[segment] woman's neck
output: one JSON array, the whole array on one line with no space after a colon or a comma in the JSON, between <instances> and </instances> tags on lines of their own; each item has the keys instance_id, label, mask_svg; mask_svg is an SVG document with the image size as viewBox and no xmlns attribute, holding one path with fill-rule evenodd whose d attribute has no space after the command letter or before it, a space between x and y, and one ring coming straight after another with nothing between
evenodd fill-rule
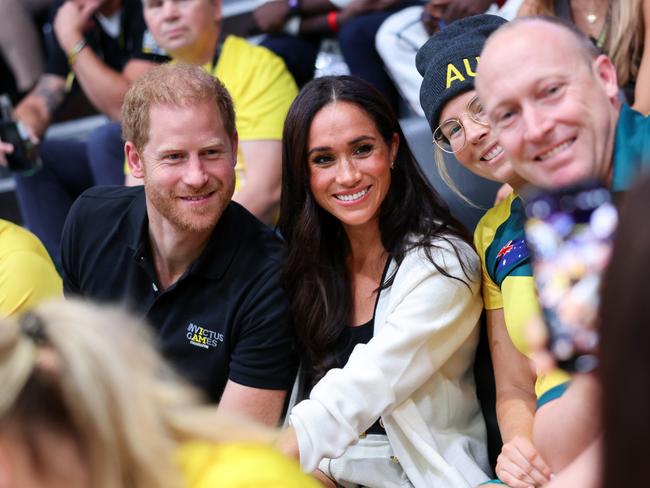
<instances>
[{"instance_id":1,"label":"woman's neck","mask_svg":"<svg viewBox=\"0 0 650 488\"><path fill-rule=\"evenodd\" d=\"M376 293L381 284L382 276L388 256L388 252L384 247L381 241L381 236L378 225L368 226L364 229L356 228L346 230L350 245L350 252L347 257L346 262L352 295L352 309L351 325L357 325L367 323L373 316Z\"/></svg>"},{"instance_id":2,"label":"woman's neck","mask_svg":"<svg viewBox=\"0 0 650 488\"><path fill-rule=\"evenodd\" d=\"M368 266L373 266L385 257L386 251L382 243L378 221L375 220L362 226L345 227L345 231L350 245L350 253L348 257L348 269L352 272L366 268Z\"/></svg>"}]
</instances>

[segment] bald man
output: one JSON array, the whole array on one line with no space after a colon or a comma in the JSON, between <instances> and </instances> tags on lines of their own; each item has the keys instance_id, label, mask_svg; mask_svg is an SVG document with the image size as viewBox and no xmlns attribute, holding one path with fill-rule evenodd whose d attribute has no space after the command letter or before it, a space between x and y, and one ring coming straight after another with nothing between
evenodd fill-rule
<instances>
[{"instance_id":1,"label":"bald man","mask_svg":"<svg viewBox=\"0 0 650 488\"><path fill-rule=\"evenodd\" d=\"M574 183L586 178L597 178L616 191L627 189L641 168L650 166L650 120L620 102L615 67L607 56L600 53L581 32L554 19L529 17L506 24L493 34L483 50L477 74L476 88L502 145L518 173L531 183L549 189Z\"/></svg>"},{"instance_id":2,"label":"bald man","mask_svg":"<svg viewBox=\"0 0 650 488\"><path fill-rule=\"evenodd\" d=\"M620 102L615 68L608 57L600 53L580 31L551 18L527 17L505 24L491 35L482 52L475 85L491 124L516 171L530 183L543 188L552 189L571 184L587 178L596 178L615 191L626 190L644 167L650 166L650 120ZM540 408L535 415L533 439L536 448L557 475L592 443L599 433L599 385L593 375L576 375L563 397Z\"/></svg>"}]
</instances>

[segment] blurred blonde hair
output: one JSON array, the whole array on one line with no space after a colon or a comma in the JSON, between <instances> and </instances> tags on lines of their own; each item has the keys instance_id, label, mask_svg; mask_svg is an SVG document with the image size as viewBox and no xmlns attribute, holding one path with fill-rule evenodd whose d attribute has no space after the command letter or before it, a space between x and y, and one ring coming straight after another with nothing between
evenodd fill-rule
<instances>
[{"instance_id":1,"label":"blurred blonde hair","mask_svg":"<svg viewBox=\"0 0 650 488\"><path fill-rule=\"evenodd\" d=\"M616 68L619 85L624 86L636 79L641 61L643 51L644 35L645 29L650 28L650 26L644 26L641 0L609 0L609 5L607 34L603 48L613 62ZM527 0L525 6L529 15L541 15L554 16L553 0Z\"/></svg>"},{"instance_id":2,"label":"blurred blonde hair","mask_svg":"<svg viewBox=\"0 0 650 488\"><path fill-rule=\"evenodd\" d=\"M192 440L274 442L275 432L217 412L215 406L205 406L196 391L179 380L154 349L155 339L144 324L116 308L100 307L79 301L57 301L42 304L18 322L7 318L0 322L0 430L9 427L18 432L32 452L36 466L46 473L45 453L39 452L38 440L39 430L45 428L68 435L76 442L90 472L91 486L99 488L170 488L184 485L174 457L180 444Z\"/></svg>"},{"instance_id":3,"label":"blurred blonde hair","mask_svg":"<svg viewBox=\"0 0 650 488\"><path fill-rule=\"evenodd\" d=\"M445 184L451 189L453 193L470 206L476 208L482 208L463 194L449 174L443 152L441 149L434 144L434 159L438 173Z\"/></svg>"}]
</instances>

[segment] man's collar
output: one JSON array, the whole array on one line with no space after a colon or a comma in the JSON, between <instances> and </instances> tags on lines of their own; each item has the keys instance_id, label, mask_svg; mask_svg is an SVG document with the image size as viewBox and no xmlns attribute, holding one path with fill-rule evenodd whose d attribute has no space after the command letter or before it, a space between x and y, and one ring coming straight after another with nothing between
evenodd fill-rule
<instances>
[{"instance_id":1,"label":"man's collar","mask_svg":"<svg viewBox=\"0 0 650 488\"><path fill-rule=\"evenodd\" d=\"M148 219L146 209L146 203L144 187L140 187L128 210L126 221L127 227L128 246L131 250L139 252L143 244L148 244Z\"/></svg>"},{"instance_id":2,"label":"man's collar","mask_svg":"<svg viewBox=\"0 0 650 488\"><path fill-rule=\"evenodd\" d=\"M220 279L225 273L234 259L241 242L242 235L237 230L237 214L240 214L241 209L237 203L231 201L226 208L218 221L206 246L201 254L190 267L190 273L202 276L209 279L216 280Z\"/></svg>"}]
</instances>

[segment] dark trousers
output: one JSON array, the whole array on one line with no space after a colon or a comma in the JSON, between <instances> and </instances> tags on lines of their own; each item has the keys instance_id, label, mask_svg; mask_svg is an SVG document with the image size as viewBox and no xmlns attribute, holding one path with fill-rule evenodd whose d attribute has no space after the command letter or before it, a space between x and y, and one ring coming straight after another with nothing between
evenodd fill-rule
<instances>
[{"instance_id":1,"label":"dark trousers","mask_svg":"<svg viewBox=\"0 0 650 488\"><path fill-rule=\"evenodd\" d=\"M261 45L272 51L284 60L287 67L299 88L300 88L314 77L315 64L320 44L320 38L316 37L311 37L293 36L283 33L267 35L261 43Z\"/></svg>"},{"instance_id":2,"label":"dark trousers","mask_svg":"<svg viewBox=\"0 0 650 488\"><path fill-rule=\"evenodd\" d=\"M343 57L350 70L351 74L363 78L384 94L395 108L398 109L399 97L397 90L385 69L383 62L375 48L375 38L377 31L386 18L398 11L409 6L422 4L416 0L403 1L398 7L383 11L363 14L348 21L341 29L338 35L338 40ZM273 34L265 37L261 44L283 58L287 67L300 87L313 78L316 59L321 39L317 37L292 36L285 34Z\"/></svg>"},{"instance_id":3,"label":"dark trousers","mask_svg":"<svg viewBox=\"0 0 650 488\"><path fill-rule=\"evenodd\" d=\"M94 185L124 184L123 155L119 124L111 123L93 130L86 141L46 139L42 142L39 148L43 166L38 172L30 176L20 176L16 178L16 193L26 227L39 237L57 265L60 266L60 243L63 226L70 207L78 196L85 190Z\"/></svg>"}]
</instances>

